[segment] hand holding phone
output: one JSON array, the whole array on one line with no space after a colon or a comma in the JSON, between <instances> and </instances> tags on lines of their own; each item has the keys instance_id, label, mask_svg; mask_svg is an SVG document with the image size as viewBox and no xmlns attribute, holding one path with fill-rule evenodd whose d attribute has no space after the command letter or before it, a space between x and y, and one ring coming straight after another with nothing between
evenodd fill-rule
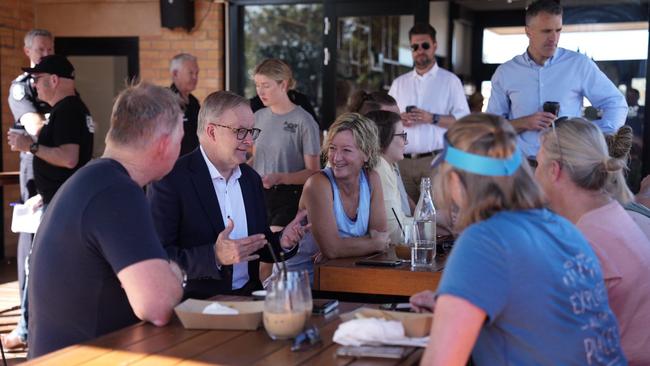
<instances>
[{"instance_id":1,"label":"hand holding phone","mask_svg":"<svg viewBox=\"0 0 650 366\"><path fill-rule=\"evenodd\" d=\"M560 102L548 101L543 104L543 111L546 112L551 113L557 117L559 113L560 107Z\"/></svg>"},{"instance_id":2,"label":"hand holding phone","mask_svg":"<svg viewBox=\"0 0 650 366\"><path fill-rule=\"evenodd\" d=\"M406 112L409 113L413 112L417 107L414 105L410 105L406 107Z\"/></svg>"}]
</instances>

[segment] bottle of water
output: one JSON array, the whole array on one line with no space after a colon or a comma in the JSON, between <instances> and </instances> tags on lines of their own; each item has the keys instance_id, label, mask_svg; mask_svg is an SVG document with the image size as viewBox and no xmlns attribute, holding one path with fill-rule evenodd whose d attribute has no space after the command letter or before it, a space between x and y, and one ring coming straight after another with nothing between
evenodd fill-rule
<instances>
[{"instance_id":1,"label":"bottle of water","mask_svg":"<svg viewBox=\"0 0 650 366\"><path fill-rule=\"evenodd\" d=\"M417 205L415 209L414 218L417 230L416 244L412 249L412 267L431 267L435 256L436 244L436 210L432 198L431 181L429 177L422 178L420 187L421 193Z\"/></svg>"}]
</instances>

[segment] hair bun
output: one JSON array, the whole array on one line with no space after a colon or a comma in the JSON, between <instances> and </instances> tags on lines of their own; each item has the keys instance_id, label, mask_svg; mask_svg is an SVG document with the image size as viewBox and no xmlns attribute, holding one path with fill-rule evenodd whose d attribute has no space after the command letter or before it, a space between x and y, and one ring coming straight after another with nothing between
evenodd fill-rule
<instances>
[{"instance_id":1,"label":"hair bun","mask_svg":"<svg viewBox=\"0 0 650 366\"><path fill-rule=\"evenodd\" d=\"M625 168L626 167L626 163L624 160L611 157L604 160L603 163L604 170L609 173L614 173L619 171Z\"/></svg>"},{"instance_id":2,"label":"hair bun","mask_svg":"<svg viewBox=\"0 0 650 366\"><path fill-rule=\"evenodd\" d=\"M627 125L623 125L615 134L606 136L606 140L610 156L617 159L627 159L633 144L633 131L631 127Z\"/></svg>"}]
</instances>

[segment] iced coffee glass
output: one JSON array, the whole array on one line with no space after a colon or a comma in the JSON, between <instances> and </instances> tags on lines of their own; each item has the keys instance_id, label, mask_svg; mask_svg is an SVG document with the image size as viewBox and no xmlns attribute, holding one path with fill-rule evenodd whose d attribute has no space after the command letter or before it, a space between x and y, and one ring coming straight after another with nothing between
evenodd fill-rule
<instances>
[{"instance_id":1,"label":"iced coffee glass","mask_svg":"<svg viewBox=\"0 0 650 366\"><path fill-rule=\"evenodd\" d=\"M311 292L309 285L309 278L305 271L295 272L280 273L269 287L264 306L263 317L264 325L268 335L275 340L281 340L293 338L303 330L312 307Z\"/></svg>"}]
</instances>

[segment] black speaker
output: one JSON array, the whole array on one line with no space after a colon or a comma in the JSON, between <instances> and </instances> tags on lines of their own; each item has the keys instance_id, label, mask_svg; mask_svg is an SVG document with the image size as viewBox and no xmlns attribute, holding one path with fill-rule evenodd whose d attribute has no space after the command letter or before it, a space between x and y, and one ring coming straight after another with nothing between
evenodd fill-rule
<instances>
[{"instance_id":1,"label":"black speaker","mask_svg":"<svg viewBox=\"0 0 650 366\"><path fill-rule=\"evenodd\" d=\"M161 18L161 26L172 29L178 27L186 28L189 32L194 26L195 21L194 12L194 0L160 0Z\"/></svg>"}]
</instances>

